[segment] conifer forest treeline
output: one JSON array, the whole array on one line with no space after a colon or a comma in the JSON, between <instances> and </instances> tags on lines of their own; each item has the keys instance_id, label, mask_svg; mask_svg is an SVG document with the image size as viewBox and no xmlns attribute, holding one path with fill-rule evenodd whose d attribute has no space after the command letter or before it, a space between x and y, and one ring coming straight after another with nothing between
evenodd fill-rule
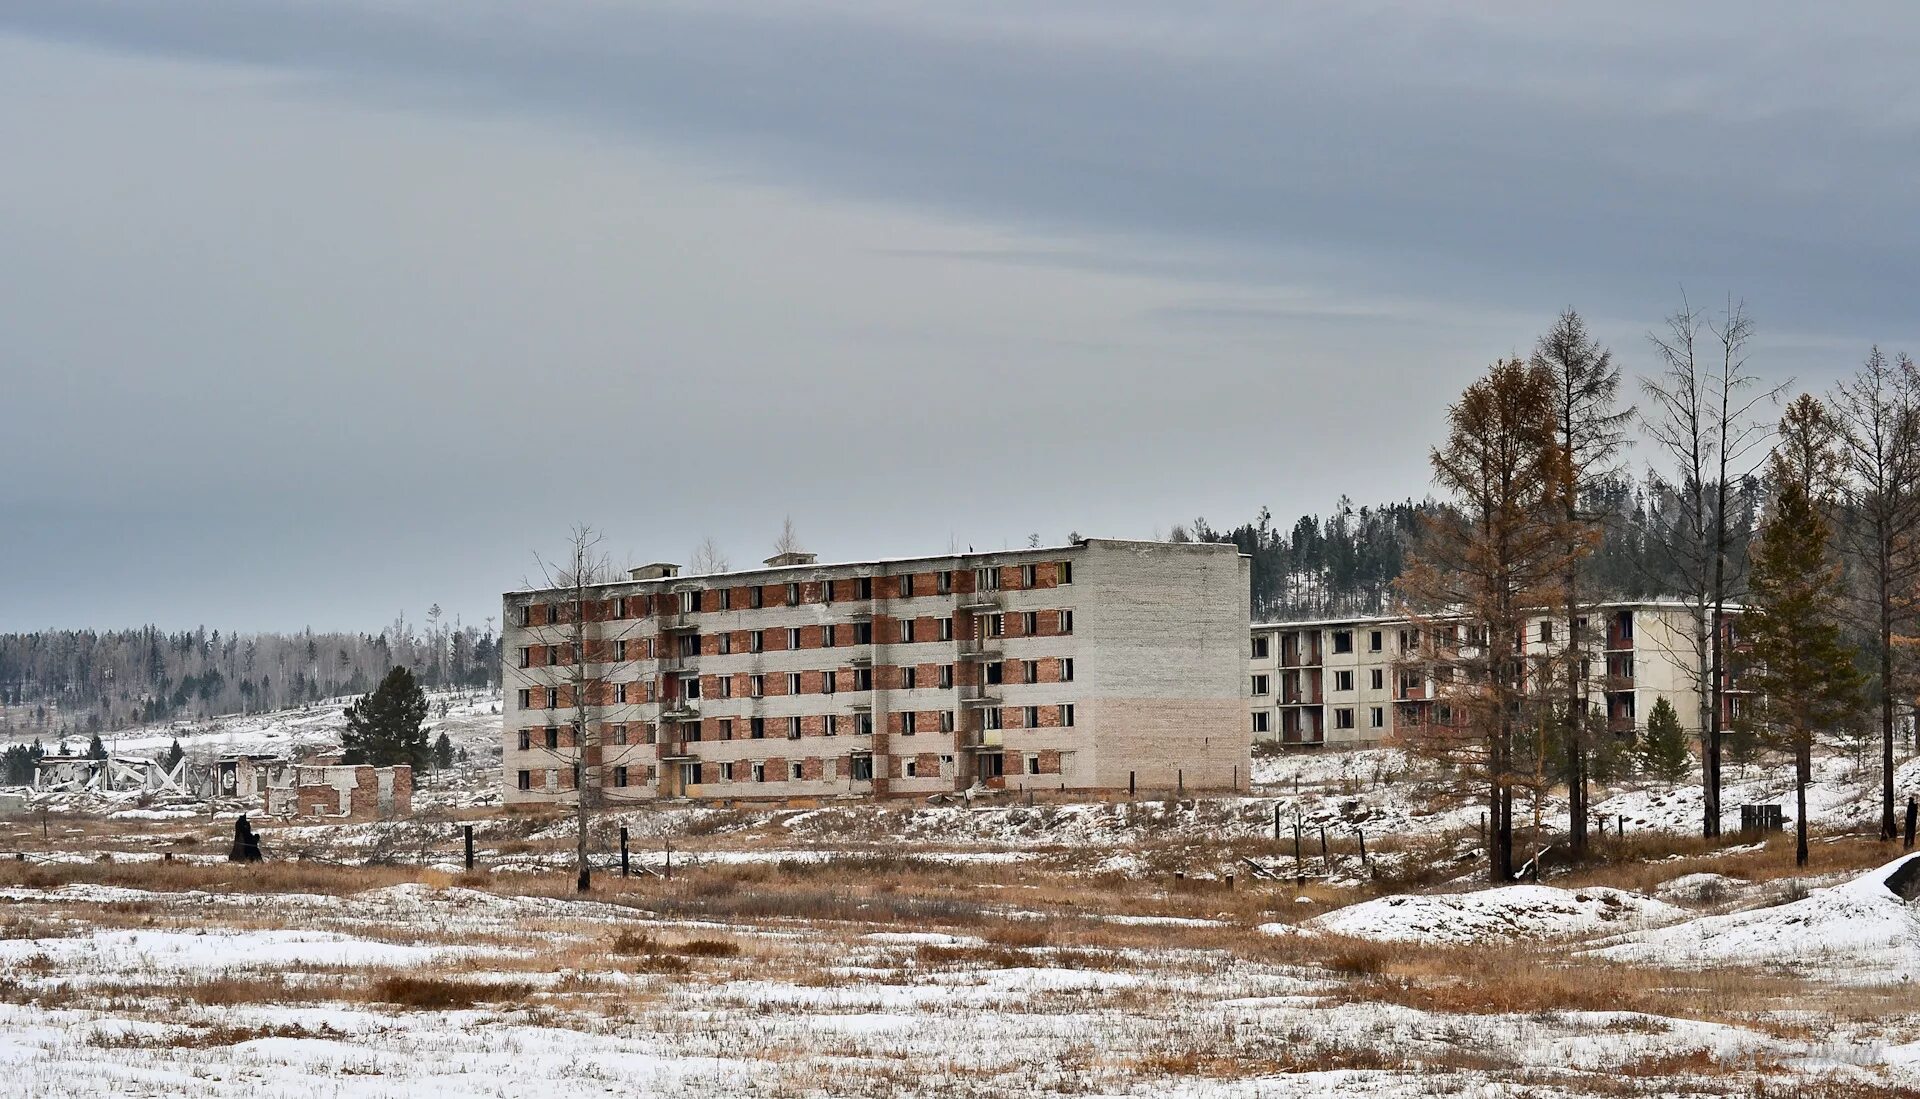
<instances>
[{"instance_id":1,"label":"conifer forest treeline","mask_svg":"<svg viewBox=\"0 0 1920 1099\"><path fill-rule=\"evenodd\" d=\"M42 729L54 736L87 733L145 723L278 709L370 691L393 666L405 667L427 688L488 687L498 683L498 643L491 619L481 628L443 620L435 606L422 627L400 618L384 629L369 633L314 632L241 634L201 628L169 632L153 627L113 631L55 630L0 634L0 729Z\"/></svg>"}]
</instances>

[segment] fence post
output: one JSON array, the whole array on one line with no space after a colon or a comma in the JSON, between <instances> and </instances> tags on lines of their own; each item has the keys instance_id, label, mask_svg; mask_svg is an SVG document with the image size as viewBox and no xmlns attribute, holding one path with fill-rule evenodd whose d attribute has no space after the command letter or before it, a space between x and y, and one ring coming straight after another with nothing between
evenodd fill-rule
<instances>
[{"instance_id":1,"label":"fence post","mask_svg":"<svg viewBox=\"0 0 1920 1099\"><path fill-rule=\"evenodd\" d=\"M474 825L468 824L463 826L464 842L464 853L465 869L471 873L475 868Z\"/></svg>"},{"instance_id":2,"label":"fence post","mask_svg":"<svg viewBox=\"0 0 1920 1099\"><path fill-rule=\"evenodd\" d=\"M1297 813L1294 825L1294 853L1297 884L1304 885L1305 876L1302 861L1302 823Z\"/></svg>"},{"instance_id":3,"label":"fence post","mask_svg":"<svg viewBox=\"0 0 1920 1099\"><path fill-rule=\"evenodd\" d=\"M672 872L672 854L671 841L670 836L665 838L665 855L664 876L666 880L671 880Z\"/></svg>"},{"instance_id":4,"label":"fence post","mask_svg":"<svg viewBox=\"0 0 1920 1099\"><path fill-rule=\"evenodd\" d=\"M1329 850L1326 830L1323 824L1320 828L1320 839L1322 851L1322 870L1324 876L1330 874Z\"/></svg>"},{"instance_id":5,"label":"fence post","mask_svg":"<svg viewBox=\"0 0 1920 1099\"><path fill-rule=\"evenodd\" d=\"M1273 808L1273 839L1277 844L1281 839L1281 808L1277 801Z\"/></svg>"},{"instance_id":6,"label":"fence post","mask_svg":"<svg viewBox=\"0 0 1920 1099\"><path fill-rule=\"evenodd\" d=\"M1133 800L1136 794L1136 772L1130 770L1129 775L1129 799Z\"/></svg>"},{"instance_id":7,"label":"fence post","mask_svg":"<svg viewBox=\"0 0 1920 1099\"><path fill-rule=\"evenodd\" d=\"M1184 771L1181 769L1177 771L1177 791L1180 796L1184 796Z\"/></svg>"},{"instance_id":8,"label":"fence post","mask_svg":"<svg viewBox=\"0 0 1920 1099\"><path fill-rule=\"evenodd\" d=\"M620 856L621 874L624 879L630 876L629 847L629 835L627 826L622 825L620 829Z\"/></svg>"},{"instance_id":9,"label":"fence post","mask_svg":"<svg viewBox=\"0 0 1920 1099\"><path fill-rule=\"evenodd\" d=\"M1356 827L1356 833L1358 838L1359 852L1359 856L1364 867L1367 861L1367 858L1364 837L1364 830Z\"/></svg>"}]
</instances>

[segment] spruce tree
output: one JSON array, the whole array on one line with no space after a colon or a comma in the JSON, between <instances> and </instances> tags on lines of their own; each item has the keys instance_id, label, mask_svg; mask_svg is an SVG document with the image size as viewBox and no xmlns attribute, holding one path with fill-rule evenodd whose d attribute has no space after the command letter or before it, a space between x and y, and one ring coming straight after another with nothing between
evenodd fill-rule
<instances>
[{"instance_id":1,"label":"spruce tree","mask_svg":"<svg viewBox=\"0 0 1920 1099\"><path fill-rule=\"evenodd\" d=\"M430 760L429 744L423 724L428 711L427 698L411 673L404 666L394 666L371 694L362 697L345 710L347 726L342 735L343 761L350 764L369 764L377 766L408 764L418 770L425 770Z\"/></svg>"},{"instance_id":2,"label":"spruce tree","mask_svg":"<svg viewBox=\"0 0 1920 1099\"><path fill-rule=\"evenodd\" d=\"M1679 782L1688 775L1691 759L1685 734L1677 709L1663 696L1657 699L1649 714L1646 728L1638 748L1639 760L1644 773L1668 782Z\"/></svg>"},{"instance_id":3,"label":"spruce tree","mask_svg":"<svg viewBox=\"0 0 1920 1099\"><path fill-rule=\"evenodd\" d=\"M1749 612L1742 622L1756 668L1749 682L1756 692L1752 725L1768 742L1791 752L1795 762L1797 865L1805 865L1808 857L1806 798L1812 745L1817 734L1856 719L1864 711L1864 678L1842 636L1840 623L1841 571L1828 554L1833 532L1824 508L1834 473L1831 421L1818 401L1804 394L1789 406L1780 428L1781 443L1772 460L1772 474L1778 487L1773 509L1762 525L1760 541L1752 554Z\"/></svg>"},{"instance_id":4,"label":"spruce tree","mask_svg":"<svg viewBox=\"0 0 1920 1099\"><path fill-rule=\"evenodd\" d=\"M163 754L162 763L164 769L170 772L184 757L184 752L176 736L168 750Z\"/></svg>"},{"instance_id":5,"label":"spruce tree","mask_svg":"<svg viewBox=\"0 0 1920 1099\"><path fill-rule=\"evenodd\" d=\"M441 732L434 744L434 757L436 769L450 769L453 762L453 746L446 732Z\"/></svg>"},{"instance_id":6,"label":"spruce tree","mask_svg":"<svg viewBox=\"0 0 1920 1099\"><path fill-rule=\"evenodd\" d=\"M96 733L91 737L87 751L87 757L96 760L105 760L109 755L99 735Z\"/></svg>"}]
</instances>

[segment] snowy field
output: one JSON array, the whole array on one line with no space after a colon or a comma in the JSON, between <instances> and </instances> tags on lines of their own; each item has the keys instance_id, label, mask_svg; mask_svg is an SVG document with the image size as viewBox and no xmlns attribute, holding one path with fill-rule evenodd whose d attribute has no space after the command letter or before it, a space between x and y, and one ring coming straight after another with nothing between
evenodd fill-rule
<instances>
[{"instance_id":1,"label":"snowy field","mask_svg":"<svg viewBox=\"0 0 1920 1099\"><path fill-rule=\"evenodd\" d=\"M858 877L834 872L739 878L706 871L611 885L590 899L501 891L529 880L462 885L441 876L375 885L394 871L318 871L288 890L298 868L149 863L0 866L0 1055L11 1096L510 1096L543 1094L840 1096L1731 1095L1920 1095L1920 915L1884 886L1890 865L1771 908L1684 907L1614 890L1523 885L1471 894L1470 926L1498 912L1497 927L1467 943L1442 911L1462 898L1429 897L1417 922L1381 919L1394 897L1324 910L1283 890L1198 897L1213 918L1154 916L1167 899L1151 891L1067 890L1036 876L1001 877L962 892L960 874ZM1273 920L1296 906L1320 913L1296 924Z\"/></svg>"},{"instance_id":2,"label":"snowy field","mask_svg":"<svg viewBox=\"0 0 1920 1099\"><path fill-rule=\"evenodd\" d=\"M1596 799L1612 827L1593 865L1498 889L1484 888L1478 799L1394 749L1259 758L1244 795L1076 804L987 799L782 807L666 806L601 814L589 845L600 876L585 899L571 893L572 819L560 813L504 812L497 799L495 698L436 697L432 724L467 754L450 773L424 776L412 821L261 826L268 864L243 868L224 861L235 807L44 799L0 825L0 1056L10 1096L360 1096L601 1094L681 1096L1920 1095L1920 922L1892 847L1858 835L1872 821L1874 776L1836 753L1819 759L1811 804L1816 836L1812 873L1793 868L1790 842L1694 841L1700 801L1695 788L1621 784ZM296 752L337 738L340 708L332 707L121 732L116 748ZM1727 803L1785 800L1777 767L1731 771ZM464 872L459 835L472 826L480 870ZM617 876L620 828L627 829L633 878Z\"/></svg>"}]
</instances>

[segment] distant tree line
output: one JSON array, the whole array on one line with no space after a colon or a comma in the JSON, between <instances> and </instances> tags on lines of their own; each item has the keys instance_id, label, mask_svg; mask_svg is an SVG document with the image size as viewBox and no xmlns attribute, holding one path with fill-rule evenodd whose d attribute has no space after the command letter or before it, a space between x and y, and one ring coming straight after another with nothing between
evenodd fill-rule
<instances>
[{"instance_id":1,"label":"distant tree line","mask_svg":"<svg viewBox=\"0 0 1920 1099\"><path fill-rule=\"evenodd\" d=\"M154 627L118 631L56 630L0 634L0 730L44 729L56 737L176 719L281 709L342 695L368 693L393 666L405 667L425 688L490 688L498 683L498 642L491 619L481 628L444 620L436 605L423 629L402 618L374 633L224 633L218 630L162 631Z\"/></svg>"},{"instance_id":2,"label":"distant tree line","mask_svg":"<svg viewBox=\"0 0 1920 1099\"><path fill-rule=\"evenodd\" d=\"M1357 508L1343 496L1328 515L1302 515L1290 525L1278 524L1264 507L1253 520L1229 529L1215 529L1203 517L1172 528L1173 541L1232 542L1251 558L1250 611L1255 621L1392 612L1397 600L1394 588L1422 521L1451 514L1452 506L1429 498ZM1687 495L1656 474L1641 479L1623 473L1597 479L1584 493L1584 513L1596 517L1602 540L1579 564L1582 589L1600 599L1684 598L1694 589L1685 557L1677 548L1691 544L1674 534L1690 520ZM1728 506L1730 588L1738 590L1746 573L1748 552L1768 491L1759 477L1745 476L1729 485Z\"/></svg>"}]
</instances>

